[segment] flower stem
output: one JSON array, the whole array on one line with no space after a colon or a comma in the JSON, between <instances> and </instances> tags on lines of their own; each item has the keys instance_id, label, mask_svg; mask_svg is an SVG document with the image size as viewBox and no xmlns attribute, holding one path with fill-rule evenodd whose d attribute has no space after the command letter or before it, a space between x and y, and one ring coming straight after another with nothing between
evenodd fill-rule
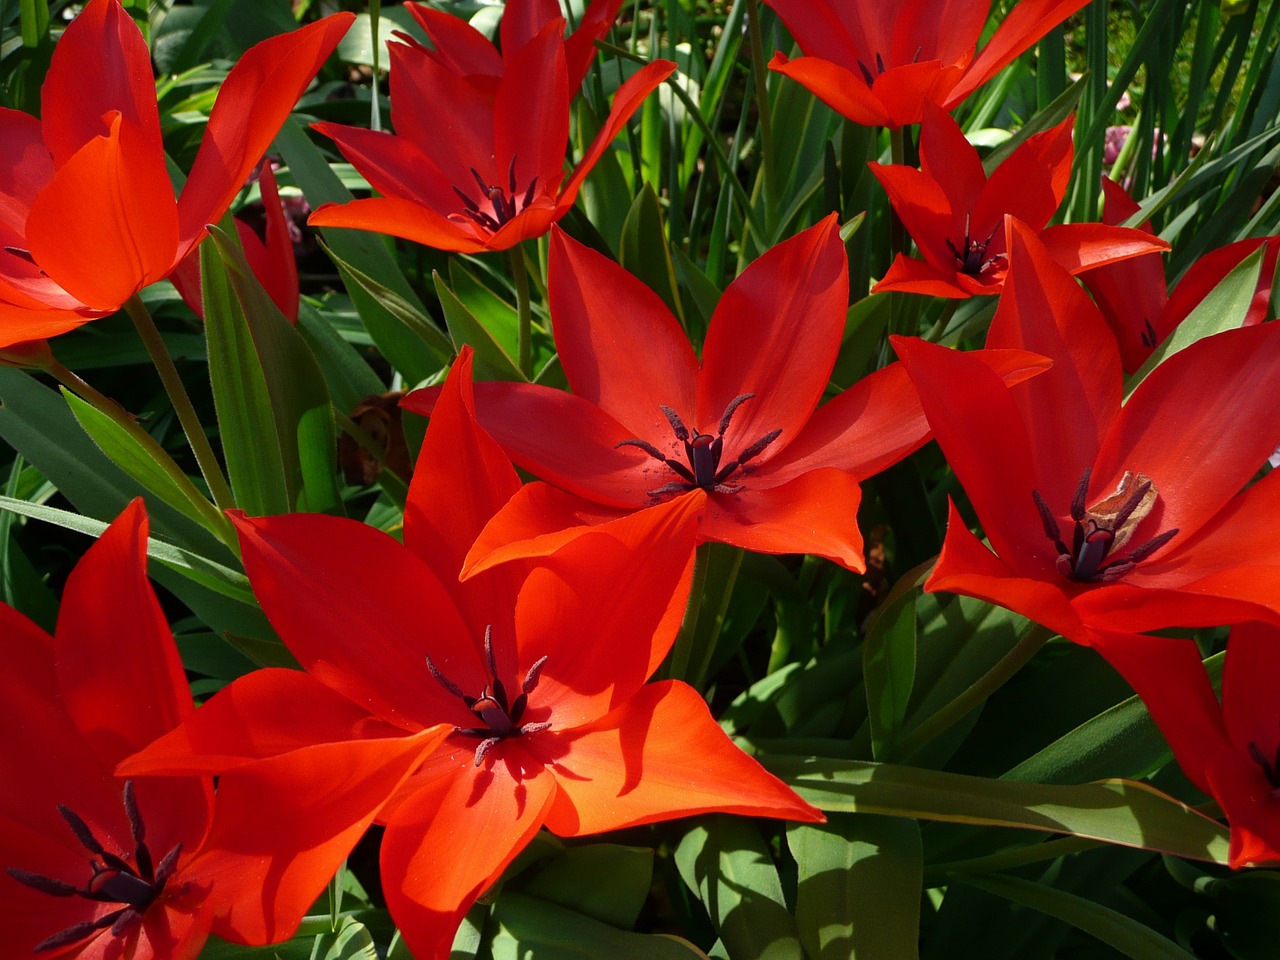
<instances>
[{"instance_id":1,"label":"flower stem","mask_svg":"<svg viewBox=\"0 0 1280 960\"><path fill-rule=\"evenodd\" d=\"M1018 671L1056 634L1040 624L1032 624L1008 652L983 675L942 708L908 731L893 747L894 759L900 759L909 757L982 704Z\"/></svg>"},{"instance_id":2,"label":"flower stem","mask_svg":"<svg viewBox=\"0 0 1280 960\"><path fill-rule=\"evenodd\" d=\"M234 498L202 425L154 320L140 298L135 294L123 305L132 320L155 366L177 415L215 504L220 511L235 506Z\"/></svg>"},{"instance_id":3,"label":"flower stem","mask_svg":"<svg viewBox=\"0 0 1280 960\"><path fill-rule=\"evenodd\" d=\"M69 390L121 425L128 427L136 423L137 418L125 410L119 402L103 394L60 362L53 358L46 368L49 373Z\"/></svg>"},{"instance_id":4,"label":"flower stem","mask_svg":"<svg viewBox=\"0 0 1280 960\"><path fill-rule=\"evenodd\" d=\"M532 330L530 291L528 272L520 246L509 247L508 253L517 299L518 321L517 346L519 369L526 379L532 379L533 373L531 334Z\"/></svg>"},{"instance_id":5,"label":"flower stem","mask_svg":"<svg viewBox=\"0 0 1280 960\"><path fill-rule=\"evenodd\" d=\"M696 549L689 604L668 661L667 678L682 679L700 691L705 683L743 558L744 552L739 548L717 543L702 543Z\"/></svg>"},{"instance_id":6,"label":"flower stem","mask_svg":"<svg viewBox=\"0 0 1280 960\"><path fill-rule=\"evenodd\" d=\"M773 140L767 87L762 34L759 21L759 0L747 0L747 16L753 78L758 109L759 130L761 147L761 176L763 181L766 216L770 215L775 209L774 199L776 195L774 180L773 159Z\"/></svg>"}]
</instances>

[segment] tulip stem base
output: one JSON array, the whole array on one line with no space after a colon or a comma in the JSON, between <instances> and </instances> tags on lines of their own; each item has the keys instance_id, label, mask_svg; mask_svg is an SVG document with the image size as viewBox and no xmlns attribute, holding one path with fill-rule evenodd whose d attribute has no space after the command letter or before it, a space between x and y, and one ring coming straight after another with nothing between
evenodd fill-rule
<instances>
[{"instance_id":1,"label":"tulip stem base","mask_svg":"<svg viewBox=\"0 0 1280 960\"><path fill-rule=\"evenodd\" d=\"M132 320L155 366L177 415L215 504L220 511L236 506L234 498L203 427L177 370L176 366L150 313L136 293L123 305Z\"/></svg>"},{"instance_id":2,"label":"tulip stem base","mask_svg":"<svg viewBox=\"0 0 1280 960\"><path fill-rule=\"evenodd\" d=\"M667 678L684 680L700 691L706 681L744 555L743 549L719 543L702 543L696 549L689 605L669 657L666 674Z\"/></svg>"}]
</instances>

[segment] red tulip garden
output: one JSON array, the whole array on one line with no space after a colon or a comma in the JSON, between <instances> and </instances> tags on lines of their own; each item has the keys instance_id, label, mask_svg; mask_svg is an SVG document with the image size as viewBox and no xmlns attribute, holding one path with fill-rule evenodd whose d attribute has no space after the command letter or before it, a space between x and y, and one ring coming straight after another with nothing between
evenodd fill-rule
<instances>
[{"instance_id":1,"label":"red tulip garden","mask_svg":"<svg viewBox=\"0 0 1280 960\"><path fill-rule=\"evenodd\" d=\"M0 958L111 960L1050 960L1275 960L1280 946L1280 473L1280 297L1280 4L1270 0L894 0L435 0L394 6L356 0L24 1L0 5L0 806Z\"/></svg>"}]
</instances>

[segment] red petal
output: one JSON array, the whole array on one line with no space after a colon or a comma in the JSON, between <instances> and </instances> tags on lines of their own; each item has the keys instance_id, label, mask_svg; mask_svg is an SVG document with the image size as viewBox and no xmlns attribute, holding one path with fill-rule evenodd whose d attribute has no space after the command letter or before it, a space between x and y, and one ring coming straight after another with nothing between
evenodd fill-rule
<instances>
[{"instance_id":1,"label":"red petal","mask_svg":"<svg viewBox=\"0 0 1280 960\"><path fill-rule=\"evenodd\" d=\"M844 67L816 56L807 56L790 60L780 52L775 52L768 68L789 77L799 83L838 113L855 123L867 126L893 126L887 107L866 82Z\"/></svg>"},{"instance_id":2,"label":"red petal","mask_svg":"<svg viewBox=\"0 0 1280 960\"><path fill-rule=\"evenodd\" d=\"M486 679L475 644L450 595L429 568L413 553L382 532L359 522L320 515L296 515L254 519L231 513L239 533L245 567L263 609L290 650L319 681L391 723L412 731L450 718L465 725L471 714L433 679L424 657L429 650L439 669L466 689L480 690Z\"/></svg>"},{"instance_id":3,"label":"red petal","mask_svg":"<svg viewBox=\"0 0 1280 960\"><path fill-rule=\"evenodd\" d=\"M746 477L744 490L738 494L714 494L699 534L701 540L723 542L761 553L808 553L828 558L856 572L865 570L861 537L856 520L860 497L859 484L852 474L833 468L817 468L777 486L761 487L767 477Z\"/></svg>"},{"instance_id":4,"label":"red petal","mask_svg":"<svg viewBox=\"0 0 1280 960\"><path fill-rule=\"evenodd\" d=\"M502 57L492 43L474 27L461 17L411 2L404 7L420 25L431 41L433 49L419 48L425 54L458 75L479 74L498 76L502 73ZM509 4L502 21L505 36L507 18L514 17L510 10L516 4ZM558 4L555 11L559 15Z\"/></svg>"},{"instance_id":5,"label":"red petal","mask_svg":"<svg viewBox=\"0 0 1280 960\"><path fill-rule=\"evenodd\" d=\"M194 960L200 953L209 935L213 919L212 908L197 892L184 897L164 901L146 910L136 934L136 942L132 956L138 960L154 957L166 960ZM77 955L77 960L90 960L94 950Z\"/></svg>"},{"instance_id":6,"label":"red petal","mask_svg":"<svg viewBox=\"0 0 1280 960\"><path fill-rule=\"evenodd\" d=\"M391 198L409 201L424 208L423 215L445 220L450 212L461 212L464 208L448 177L440 169L433 158L418 147L406 136L331 123L315 123L312 128L333 139L341 152L367 179L374 190ZM472 193L476 192L474 182L468 174L468 181L460 186ZM452 228L456 232L460 225L455 224ZM327 203L322 209L332 209Z\"/></svg>"},{"instance_id":7,"label":"red petal","mask_svg":"<svg viewBox=\"0 0 1280 960\"><path fill-rule=\"evenodd\" d=\"M1011 218L1007 222L1010 266L1003 294L986 340L989 347L1031 351L1052 358L1054 367L1010 393L1026 424L1040 493L1051 508L1065 517L1082 472L1093 463L1105 432L1118 413L1122 395L1122 373L1115 339L1098 311L1078 284L1052 260L1029 226Z\"/></svg>"},{"instance_id":8,"label":"red petal","mask_svg":"<svg viewBox=\"0 0 1280 960\"><path fill-rule=\"evenodd\" d=\"M101 0L88 4L64 32L55 47L48 72L41 89L42 123L44 139L56 167L64 165L89 142L107 133L109 115L119 112L124 122L137 130L140 151L158 158L163 152L154 77L149 50L140 30L118 2Z\"/></svg>"},{"instance_id":9,"label":"red petal","mask_svg":"<svg viewBox=\"0 0 1280 960\"><path fill-rule=\"evenodd\" d=\"M596 56L595 41L604 39L616 21L622 5L622 0L592 0L573 32L565 41L565 52L568 71L570 96L577 93Z\"/></svg>"},{"instance_id":10,"label":"red petal","mask_svg":"<svg viewBox=\"0 0 1280 960\"><path fill-rule=\"evenodd\" d=\"M575 395L602 408L636 437L659 442L667 439L672 429L659 408L664 404L679 411L693 411L698 363L687 336L660 298L647 286L606 257L579 244L560 230L552 231L548 287L557 348L564 372Z\"/></svg>"},{"instance_id":11,"label":"red petal","mask_svg":"<svg viewBox=\"0 0 1280 960\"><path fill-rule=\"evenodd\" d=\"M6 160L0 168L0 236L6 245L20 245L30 208L40 190L53 176L55 169L43 140L40 120L19 111L0 107L0 141L5 142ZM99 119L99 132L106 130Z\"/></svg>"},{"instance_id":12,"label":"red petal","mask_svg":"<svg viewBox=\"0 0 1280 960\"><path fill-rule=\"evenodd\" d=\"M26 227L27 244L35 261L66 291L93 309L114 310L139 289L168 275L174 264L178 240L178 215L162 153L151 148L144 131L117 115L109 120L109 131L91 140L61 166L35 200Z\"/></svg>"},{"instance_id":13,"label":"red petal","mask_svg":"<svg viewBox=\"0 0 1280 960\"><path fill-rule=\"evenodd\" d=\"M462 751L455 770L414 794L396 809L382 842L381 867L388 907L412 954L420 960L445 960L462 917L479 895L489 888L536 833L555 792L555 779L513 739L495 747L485 767L475 768L470 751Z\"/></svg>"},{"instance_id":14,"label":"red petal","mask_svg":"<svg viewBox=\"0 0 1280 960\"><path fill-rule=\"evenodd\" d=\"M192 169L178 201L183 244L182 254L203 236L205 226L220 219L280 129L298 99L354 20L354 13L338 13L287 34L266 39L246 51L223 82Z\"/></svg>"},{"instance_id":15,"label":"red petal","mask_svg":"<svg viewBox=\"0 0 1280 960\"><path fill-rule=\"evenodd\" d=\"M954 207L944 186L922 171L899 165L887 166L870 162L869 167L887 193L895 211L916 243L922 255L934 270L919 279L942 279L954 283L956 259L946 241L962 245L968 207ZM904 268L914 262L899 254L889 274ZM890 280L889 275L876 288L885 287ZM909 292L930 292L922 289ZM945 291L937 295L947 296Z\"/></svg>"},{"instance_id":16,"label":"red petal","mask_svg":"<svg viewBox=\"0 0 1280 960\"><path fill-rule=\"evenodd\" d=\"M814 410L825 389L840 346L848 301L847 260L834 214L816 226L772 248L755 261L727 288L713 312L703 350L703 369L697 385L697 428L714 433L721 417L735 398L747 393L755 396L737 409L722 453L725 463L768 433L781 429L781 436L763 457L775 455L797 435Z\"/></svg>"},{"instance_id":17,"label":"red petal","mask_svg":"<svg viewBox=\"0 0 1280 960\"><path fill-rule=\"evenodd\" d=\"M884 105L888 118L887 127L899 127L920 123L923 119L925 104L942 102L961 75L961 67L957 65L946 65L936 59L892 67L875 78L872 91Z\"/></svg>"},{"instance_id":18,"label":"red petal","mask_svg":"<svg viewBox=\"0 0 1280 960\"><path fill-rule=\"evenodd\" d=\"M547 827L561 836L578 836L705 813L719 812L821 823L825 817L734 745L713 718L696 690L675 680L645 686L632 698L592 726L529 744L532 752L555 740L565 754L549 753L559 790L547 817Z\"/></svg>"},{"instance_id":19,"label":"red petal","mask_svg":"<svg viewBox=\"0 0 1280 960\"><path fill-rule=\"evenodd\" d=\"M142 499L135 499L107 529L76 566L67 581L56 632L58 678L66 708L109 770L119 758L137 751L177 725L194 711L191 696L172 635L146 574L146 541L149 527ZM122 643L121 624L129 624L127 643Z\"/></svg>"},{"instance_id":20,"label":"red petal","mask_svg":"<svg viewBox=\"0 0 1280 960\"><path fill-rule=\"evenodd\" d=\"M1085 273L1106 265L1167 251L1166 242L1139 229L1114 227L1091 223L1052 225L1041 232L1040 239L1054 260L1073 275Z\"/></svg>"},{"instance_id":21,"label":"red petal","mask_svg":"<svg viewBox=\"0 0 1280 960\"><path fill-rule=\"evenodd\" d=\"M557 187L563 175L565 151L569 136L569 84L564 55L563 19L557 18L545 26L532 40L515 51L507 50L504 56L504 71L495 102L493 118L494 151L499 183L504 189L509 189L509 171L514 168L516 176L515 198L522 197L534 176L547 189Z\"/></svg>"},{"instance_id":22,"label":"red petal","mask_svg":"<svg viewBox=\"0 0 1280 960\"><path fill-rule=\"evenodd\" d=\"M1016 569L1039 576L1055 575L1055 550L1043 531L1032 494L1046 479L1035 474L1032 443L1012 392L993 370L977 358L918 340L896 337L892 343L906 364L936 439L973 504L986 533L997 553Z\"/></svg>"},{"instance_id":23,"label":"red petal","mask_svg":"<svg viewBox=\"0 0 1280 960\"><path fill-rule=\"evenodd\" d=\"M920 138L921 173L942 188L952 211L974 212L975 226L979 228L986 221L978 215L979 199L987 185L987 177L977 151L966 139L958 123L932 103L926 104ZM988 214L994 225L999 222L1001 211ZM985 235L986 231L975 229L974 233ZM1017 155L1016 151L1002 167Z\"/></svg>"},{"instance_id":24,"label":"red petal","mask_svg":"<svg viewBox=\"0 0 1280 960\"><path fill-rule=\"evenodd\" d=\"M676 64L669 60L655 60L641 68L620 86L614 96L610 113L596 136L588 147L571 175L561 188L555 215L558 220L572 206L582 182L630 118L652 91L676 70Z\"/></svg>"},{"instance_id":25,"label":"red petal","mask_svg":"<svg viewBox=\"0 0 1280 960\"><path fill-rule=\"evenodd\" d=\"M261 168L259 182L266 222L265 244L254 245L254 251L261 250L261 256L249 254L250 246L246 244L246 254L256 275L282 313L293 323L297 322L300 295L296 261L284 209L280 200L273 171L269 162L264 162Z\"/></svg>"},{"instance_id":26,"label":"red petal","mask_svg":"<svg viewBox=\"0 0 1280 960\"><path fill-rule=\"evenodd\" d=\"M184 875L209 886L211 902L217 912L216 933L233 941L260 944L287 939L389 798L407 778L419 761L439 745L450 729L444 725L407 737L319 744L240 767L219 780L216 814L205 849L184 869Z\"/></svg>"},{"instance_id":27,"label":"red petal","mask_svg":"<svg viewBox=\"0 0 1280 960\"><path fill-rule=\"evenodd\" d=\"M940 272L926 262L899 253L883 278L872 287L871 293L907 292L952 299L967 298L975 293L955 283L956 275L954 271ZM999 287L994 285L986 292L993 294L999 293Z\"/></svg>"},{"instance_id":28,"label":"red petal","mask_svg":"<svg viewBox=\"0 0 1280 960\"><path fill-rule=\"evenodd\" d=\"M551 21L564 18L558 0L511 0L505 5L499 26L500 42L503 50L514 52L532 40Z\"/></svg>"},{"instance_id":29,"label":"red petal","mask_svg":"<svg viewBox=\"0 0 1280 960\"><path fill-rule=\"evenodd\" d=\"M353 201L343 204L327 203L316 209L308 218L308 224L314 227L343 227L385 233L441 250L474 254L489 249L487 231L469 223L459 223L415 202L389 197L380 197Z\"/></svg>"},{"instance_id":30,"label":"red petal","mask_svg":"<svg viewBox=\"0 0 1280 960\"><path fill-rule=\"evenodd\" d=\"M1247 753L1249 744L1254 743L1270 760L1280 744L1280 714L1274 692L1276 678L1280 675L1280 633L1275 626L1256 623L1243 623L1232 629L1228 643L1223 679L1223 712L1228 733L1239 750Z\"/></svg>"},{"instance_id":31,"label":"red petal","mask_svg":"<svg viewBox=\"0 0 1280 960\"><path fill-rule=\"evenodd\" d=\"M868 40L858 11L851 5L837 11L832 4L813 0L766 0L768 6L774 9L803 51L810 56L838 63L854 64L860 56L871 57L869 53L876 45ZM877 25L880 18L875 18L865 26L870 29Z\"/></svg>"},{"instance_id":32,"label":"red petal","mask_svg":"<svg viewBox=\"0 0 1280 960\"><path fill-rule=\"evenodd\" d=\"M1152 479L1159 494L1156 510L1134 535L1140 538L1173 528L1179 529L1183 538L1191 535L1245 485L1280 442L1280 436L1273 426L1274 386L1280 373L1280 327L1266 324L1228 331L1202 340L1162 362L1137 388L1114 422L1098 455L1091 488L1096 497L1115 489L1124 470L1140 471Z\"/></svg>"},{"instance_id":33,"label":"red petal","mask_svg":"<svg viewBox=\"0 0 1280 960\"><path fill-rule=\"evenodd\" d=\"M1074 116L1070 116L1057 126L1030 137L1009 156L993 173L973 211L974 234L984 236L993 228L999 227L1002 215L1008 213L1037 230L1044 227L1060 205L1068 184L1073 157L1072 136ZM1004 231L997 230L997 241L1004 238L998 235ZM991 254L1001 252L996 248Z\"/></svg>"},{"instance_id":34,"label":"red petal","mask_svg":"<svg viewBox=\"0 0 1280 960\"><path fill-rule=\"evenodd\" d=\"M530 706L529 722L551 721L556 731L592 722L631 696L660 664L674 640L688 596L698 515L706 508L706 495L697 491L589 530L540 563L528 576L516 606L516 631L522 672L545 655L546 663Z\"/></svg>"},{"instance_id":35,"label":"red petal","mask_svg":"<svg viewBox=\"0 0 1280 960\"><path fill-rule=\"evenodd\" d=\"M1267 246L1255 294L1242 326L1256 324L1266 319L1280 242L1280 237L1243 239L1204 255L1188 269L1169 298L1165 309L1156 325L1157 339L1161 340L1176 328L1224 277L1246 257L1263 244Z\"/></svg>"}]
</instances>

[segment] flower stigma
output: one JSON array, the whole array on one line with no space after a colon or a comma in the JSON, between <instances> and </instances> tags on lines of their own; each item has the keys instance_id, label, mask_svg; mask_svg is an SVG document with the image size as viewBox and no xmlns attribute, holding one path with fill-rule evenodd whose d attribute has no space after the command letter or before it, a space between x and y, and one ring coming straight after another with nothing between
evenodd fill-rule
<instances>
[{"instance_id":1,"label":"flower stigma","mask_svg":"<svg viewBox=\"0 0 1280 960\"><path fill-rule=\"evenodd\" d=\"M1086 468L1074 494L1070 515L1075 524L1071 548L1063 541L1057 519L1039 491L1033 490L1033 497L1046 535L1058 549L1057 571L1069 579L1088 583L1111 582L1120 578L1168 542L1180 531L1176 528L1162 532L1129 552L1127 556L1113 556L1128 543L1139 524L1153 511L1159 494L1149 476L1125 471L1116 491L1086 510L1086 500L1092 468Z\"/></svg>"},{"instance_id":2,"label":"flower stigma","mask_svg":"<svg viewBox=\"0 0 1280 960\"><path fill-rule=\"evenodd\" d=\"M756 395L748 393L739 395L731 401L720 419L717 434L713 435L689 429L673 409L664 405L660 407L670 424L677 440L683 444L687 463L666 456L661 450L646 441L634 438L621 441L614 447L635 446L666 465L680 478L648 492L648 496L654 497L700 489L710 493L732 494L744 489L742 484L726 484L726 480L740 470L746 471L745 465L758 456L781 435L781 428L770 431L740 452L737 458L721 466L724 436L738 407Z\"/></svg>"},{"instance_id":3,"label":"flower stigma","mask_svg":"<svg viewBox=\"0 0 1280 960\"><path fill-rule=\"evenodd\" d=\"M156 865L145 841L145 826L137 809L132 779L124 784L123 800L135 848L130 862L130 855L119 856L106 850L83 819L65 805L59 804L57 809L79 842L89 853L90 878L83 887L14 867L6 868L9 875L30 888L55 897L78 897L95 902L119 904L121 908L91 920L74 924L38 943L32 950L37 953L64 948L109 926L112 937L122 937L141 921L143 913L161 894L175 871L182 844L176 844Z\"/></svg>"},{"instance_id":4,"label":"flower stigma","mask_svg":"<svg viewBox=\"0 0 1280 960\"><path fill-rule=\"evenodd\" d=\"M517 159L513 154L508 173L508 187L505 191L501 186L488 184L476 168L471 166L470 171L480 190L481 201L477 202L458 186L454 185L452 189L464 205L462 214L451 214L449 218L458 221L469 220L492 232L496 232L531 204L538 182L537 175L531 179L522 199L517 204L516 165ZM491 212L484 210L481 204L488 204Z\"/></svg>"},{"instance_id":5,"label":"flower stigma","mask_svg":"<svg viewBox=\"0 0 1280 960\"><path fill-rule=\"evenodd\" d=\"M490 749L504 739L543 731L551 726L550 721L521 725L520 721L527 709L528 697L536 688L543 668L549 657L544 656L534 662L527 672L521 686L521 692L513 701L509 701L506 688L498 678L492 642L492 624L485 629L484 644L485 657L490 679L477 698L469 696L443 674L427 654L426 659L427 666L432 676L447 692L461 699L468 709L486 725L481 727L469 728L455 727L453 732L481 739L475 750L475 766L479 768Z\"/></svg>"},{"instance_id":6,"label":"flower stigma","mask_svg":"<svg viewBox=\"0 0 1280 960\"><path fill-rule=\"evenodd\" d=\"M1006 259L1005 254L997 254L988 258L986 252L1001 224L998 223L985 240L974 240L971 236L970 214L966 214L963 242L959 248L950 238L946 238L946 244L955 258L956 267L960 272L977 278L989 268Z\"/></svg>"}]
</instances>

